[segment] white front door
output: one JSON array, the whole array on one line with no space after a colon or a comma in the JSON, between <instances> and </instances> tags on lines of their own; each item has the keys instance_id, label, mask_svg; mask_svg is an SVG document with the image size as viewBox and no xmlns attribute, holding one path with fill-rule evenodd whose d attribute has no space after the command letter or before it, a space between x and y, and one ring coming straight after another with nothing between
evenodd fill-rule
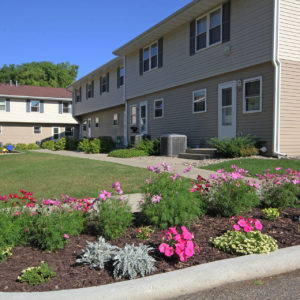
<instances>
[{"instance_id":1,"label":"white front door","mask_svg":"<svg viewBox=\"0 0 300 300\"><path fill-rule=\"evenodd\" d=\"M140 133L143 134L147 134L148 132L148 117L147 102L142 102L141 104L140 102L140 107L139 112L140 112L139 116L140 128Z\"/></svg>"},{"instance_id":2,"label":"white front door","mask_svg":"<svg viewBox=\"0 0 300 300\"><path fill-rule=\"evenodd\" d=\"M236 81L226 82L228 83L219 84L218 101L218 138L221 139L225 137L231 138L236 136L236 92L237 86Z\"/></svg>"},{"instance_id":3,"label":"white front door","mask_svg":"<svg viewBox=\"0 0 300 300\"><path fill-rule=\"evenodd\" d=\"M58 127L53 127L52 130L52 139L55 140L59 139L60 137L60 128Z\"/></svg>"},{"instance_id":4,"label":"white front door","mask_svg":"<svg viewBox=\"0 0 300 300\"><path fill-rule=\"evenodd\" d=\"M88 138L91 138L91 117L90 119L89 117L87 126L88 128L87 127L88 132Z\"/></svg>"}]
</instances>

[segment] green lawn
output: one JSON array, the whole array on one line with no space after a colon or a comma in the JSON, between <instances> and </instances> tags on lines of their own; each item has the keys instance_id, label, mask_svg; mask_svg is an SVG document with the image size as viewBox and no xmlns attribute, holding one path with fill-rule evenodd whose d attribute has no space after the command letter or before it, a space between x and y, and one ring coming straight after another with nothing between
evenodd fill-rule
<instances>
[{"instance_id":1,"label":"green lawn","mask_svg":"<svg viewBox=\"0 0 300 300\"><path fill-rule=\"evenodd\" d=\"M211 165L202 168L204 169L216 171L220 169L223 169L227 171L231 171L231 165L236 165L246 170L248 170L250 175L254 176L259 173L261 174L265 172L263 171L269 169L274 172L276 167L281 167L285 169L289 168L295 170L300 171L300 160L274 159L264 159L244 158L242 159L237 159Z\"/></svg>"},{"instance_id":2,"label":"green lawn","mask_svg":"<svg viewBox=\"0 0 300 300\"><path fill-rule=\"evenodd\" d=\"M29 152L18 155L0 155L0 168L1 172L0 187L0 195L18 192L22 189L32 192L36 198L51 197L58 196L62 193L75 197L94 197L99 195L99 191L103 189L111 190L111 186L112 182L119 181L125 193L129 193L138 192L145 181L150 172L145 169L131 167L112 163L86 159L74 158L50 154Z\"/></svg>"}]
</instances>

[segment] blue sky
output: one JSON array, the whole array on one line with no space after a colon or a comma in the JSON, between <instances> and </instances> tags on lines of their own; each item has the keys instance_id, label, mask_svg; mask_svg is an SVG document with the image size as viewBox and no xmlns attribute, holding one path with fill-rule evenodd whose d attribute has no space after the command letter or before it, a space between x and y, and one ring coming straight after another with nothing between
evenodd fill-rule
<instances>
[{"instance_id":1,"label":"blue sky","mask_svg":"<svg viewBox=\"0 0 300 300\"><path fill-rule=\"evenodd\" d=\"M0 68L5 64L18 64L35 61L51 61L55 63L68 61L79 66L78 79L113 58L112 52L122 45L146 30L193 0L132 0L128 1L114 0L109 1L99 0L18 0L10 1L0 0L0 10L1 14L0 31L2 43L0 50Z\"/></svg>"}]
</instances>

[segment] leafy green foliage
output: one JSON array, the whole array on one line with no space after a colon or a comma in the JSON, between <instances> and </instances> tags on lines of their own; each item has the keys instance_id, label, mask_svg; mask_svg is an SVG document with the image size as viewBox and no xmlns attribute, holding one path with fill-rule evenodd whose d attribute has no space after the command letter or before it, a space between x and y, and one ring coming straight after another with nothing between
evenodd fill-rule
<instances>
[{"instance_id":1,"label":"leafy green foliage","mask_svg":"<svg viewBox=\"0 0 300 300\"><path fill-rule=\"evenodd\" d=\"M88 241L87 242L87 248L83 250L83 254L80 258L75 261L78 262L76 263L89 265L90 269L95 268L105 269L104 268L106 263L110 261L112 258L112 256L116 254L119 248L115 246L113 246L108 243L106 243L104 238L100 237L98 241L99 242L92 243Z\"/></svg>"},{"instance_id":2,"label":"leafy green foliage","mask_svg":"<svg viewBox=\"0 0 300 300\"><path fill-rule=\"evenodd\" d=\"M70 150L74 151L77 150L79 142L81 142L78 139L74 138L66 138L66 150Z\"/></svg>"},{"instance_id":3,"label":"leafy green foliage","mask_svg":"<svg viewBox=\"0 0 300 300\"><path fill-rule=\"evenodd\" d=\"M66 87L72 83L76 79L78 71L78 65L72 65L68 62L63 63L55 64L51 62L44 61L42 62L38 62L24 63L20 65L16 65L12 64L8 66L4 64L0 71L0 82L5 83L9 83L11 79L13 82L18 81L19 84L24 85L42 86L57 87Z\"/></svg>"},{"instance_id":4,"label":"leafy green foliage","mask_svg":"<svg viewBox=\"0 0 300 300\"><path fill-rule=\"evenodd\" d=\"M53 140L48 140L44 142L43 142L41 146L43 149L47 149L53 151L55 151L55 141Z\"/></svg>"},{"instance_id":5,"label":"leafy green foliage","mask_svg":"<svg viewBox=\"0 0 300 300\"><path fill-rule=\"evenodd\" d=\"M137 147L138 150L142 150L150 155L160 155L160 142L158 139L154 140L145 139L140 142Z\"/></svg>"},{"instance_id":6,"label":"leafy green foliage","mask_svg":"<svg viewBox=\"0 0 300 300\"><path fill-rule=\"evenodd\" d=\"M155 231L151 228L151 224L150 226L143 226L139 228L138 229L138 233L136 234L136 238L146 240L150 238L150 237L154 232Z\"/></svg>"},{"instance_id":7,"label":"leafy green foliage","mask_svg":"<svg viewBox=\"0 0 300 300\"><path fill-rule=\"evenodd\" d=\"M265 218L269 220L275 220L279 219L280 214L279 213L278 209L276 208L266 208L262 210L262 214L263 213Z\"/></svg>"},{"instance_id":8,"label":"leafy green foliage","mask_svg":"<svg viewBox=\"0 0 300 300\"><path fill-rule=\"evenodd\" d=\"M148 156L148 153L142 150L134 149L136 148L132 148L130 149L125 149L115 150L111 152L110 152L108 156L112 157L123 158L139 157L144 156Z\"/></svg>"},{"instance_id":9,"label":"leafy green foliage","mask_svg":"<svg viewBox=\"0 0 300 300\"><path fill-rule=\"evenodd\" d=\"M22 271L22 275L18 276L18 280L21 282L27 282L30 286L34 286L44 282L50 281L51 279L52 278L56 276L56 273L52 271L51 267L46 263L42 261L40 266L36 267L31 267L26 269Z\"/></svg>"},{"instance_id":10,"label":"leafy green foliage","mask_svg":"<svg viewBox=\"0 0 300 300\"><path fill-rule=\"evenodd\" d=\"M27 145L27 149L30 150L39 150L40 148L37 144L33 143L31 143Z\"/></svg>"},{"instance_id":11,"label":"leafy green foliage","mask_svg":"<svg viewBox=\"0 0 300 300\"><path fill-rule=\"evenodd\" d=\"M246 184L243 180L235 180L237 181L232 181L218 185L213 185L210 192L201 196L205 203L207 210L216 215L225 217L229 217L237 215L241 215L247 212L251 211L251 209L258 206L260 202L259 197L257 193L255 188Z\"/></svg>"},{"instance_id":12,"label":"leafy green foliage","mask_svg":"<svg viewBox=\"0 0 300 300\"><path fill-rule=\"evenodd\" d=\"M122 277L132 279L136 278L139 275L144 276L152 272L156 269L154 265L155 259L150 256L149 252L154 249L146 245L141 244L138 246L130 245L126 244L124 248L119 250L117 254L113 257L114 263L114 271L113 273L115 278L119 278Z\"/></svg>"},{"instance_id":13,"label":"leafy green foliage","mask_svg":"<svg viewBox=\"0 0 300 300\"><path fill-rule=\"evenodd\" d=\"M100 200L98 202L99 211L96 218L98 222L97 223L97 227L100 234L109 240L114 240L123 235L127 229L131 224L133 219L133 215L132 215L130 206L128 205L127 201L120 200L116 197L112 197L104 201Z\"/></svg>"},{"instance_id":14,"label":"leafy green foliage","mask_svg":"<svg viewBox=\"0 0 300 300\"><path fill-rule=\"evenodd\" d=\"M263 192L263 196L262 205L265 207L281 208L294 207L300 207L300 190L299 185L298 185L291 183L284 183L286 184L278 185L273 185L265 190Z\"/></svg>"},{"instance_id":15,"label":"leafy green foliage","mask_svg":"<svg viewBox=\"0 0 300 300\"><path fill-rule=\"evenodd\" d=\"M88 153L89 152L90 146L89 140L84 138L84 139L80 141L78 145L78 149L79 151Z\"/></svg>"},{"instance_id":16,"label":"leafy green foliage","mask_svg":"<svg viewBox=\"0 0 300 300\"><path fill-rule=\"evenodd\" d=\"M17 145L16 143L15 150L20 151L28 150L27 149L27 145L22 143L18 143Z\"/></svg>"},{"instance_id":17,"label":"leafy green foliage","mask_svg":"<svg viewBox=\"0 0 300 300\"><path fill-rule=\"evenodd\" d=\"M62 137L58 139L55 143L55 150L65 150L66 148L66 138L64 137Z\"/></svg>"},{"instance_id":18,"label":"leafy green foliage","mask_svg":"<svg viewBox=\"0 0 300 300\"><path fill-rule=\"evenodd\" d=\"M115 143L113 139L111 138L113 137L107 136L103 136L99 137L101 144L101 153L108 153L112 151L115 147Z\"/></svg>"},{"instance_id":19,"label":"leafy green foliage","mask_svg":"<svg viewBox=\"0 0 300 300\"><path fill-rule=\"evenodd\" d=\"M156 228L167 229L172 226L181 226L183 225L188 226L193 222L197 220L200 216L204 214L202 207L202 201L196 193L191 193L190 190L191 186L189 181L180 177L174 180L170 178L170 173L165 172L160 175L153 178L150 183L144 186L144 193L148 196L142 206L142 215L146 222L152 225ZM152 197L158 194L161 198L160 203L152 203Z\"/></svg>"},{"instance_id":20,"label":"leafy green foliage","mask_svg":"<svg viewBox=\"0 0 300 300\"><path fill-rule=\"evenodd\" d=\"M235 137L230 139L228 138L224 138L220 140L217 138L212 138L209 143L211 146L217 149L217 155L221 157L226 157L230 158L239 157L244 157L248 156L255 155L259 152L257 150L255 147L255 139L249 135L242 137Z\"/></svg>"},{"instance_id":21,"label":"leafy green foliage","mask_svg":"<svg viewBox=\"0 0 300 300\"><path fill-rule=\"evenodd\" d=\"M100 140L96 138L95 138L91 140L90 139L89 153L95 154L100 153L101 145Z\"/></svg>"},{"instance_id":22,"label":"leafy green foliage","mask_svg":"<svg viewBox=\"0 0 300 300\"><path fill-rule=\"evenodd\" d=\"M225 252L229 253L233 253L243 255L268 253L272 251L278 250L277 241L270 236L263 234L259 231L253 231L246 233L239 231L228 231L220 237L212 238L210 239L214 246L219 249Z\"/></svg>"}]
</instances>

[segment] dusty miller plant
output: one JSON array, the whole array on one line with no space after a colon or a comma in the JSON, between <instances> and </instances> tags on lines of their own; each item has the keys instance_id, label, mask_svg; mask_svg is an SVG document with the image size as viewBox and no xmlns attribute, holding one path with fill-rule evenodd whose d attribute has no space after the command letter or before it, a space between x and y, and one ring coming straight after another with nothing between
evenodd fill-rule
<instances>
[{"instance_id":1,"label":"dusty miller plant","mask_svg":"<svg viewBox=\"0 0 300 300\"><path fill-rule=\"evenodd\" d=\"M106 243L104 238L100 236L99 241L94 243L87 241L87 248L83 250L83 254L80 258L76 260L77 263L89 265L90 269L95 268L105 269L104 268L106 263L112 259L112 256L116 254L119 249L117 246L113 246L108 243Z\"/></svg>"},{"instance_id":2,"label":"dusty miller plant","mask_svg":"<svg viewBox=\"0 0 300 300\"><path fill-rule=\"evenodd\" d=\"M141 244L138 246L130 245L126 244L124 248L120 249L113 259L114 261L114 271L113 273L115 278L126 277L124 278L134 279L138 275L144 276L152 272L156 269L154 265L155 259L148 254L148 253L154 249L146 245Z\"/></svg>"}]
</instances>

